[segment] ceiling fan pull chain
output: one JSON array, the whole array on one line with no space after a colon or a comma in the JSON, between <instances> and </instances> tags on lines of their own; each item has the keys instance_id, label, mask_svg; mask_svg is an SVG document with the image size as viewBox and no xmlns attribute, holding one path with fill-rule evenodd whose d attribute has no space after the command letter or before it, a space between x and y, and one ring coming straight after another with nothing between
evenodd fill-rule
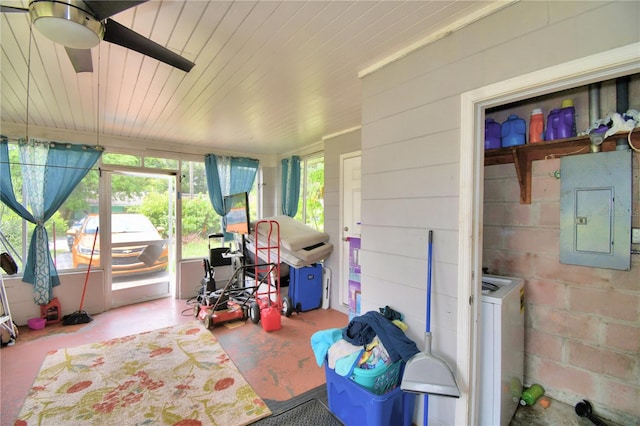
<instances>
[{"instance_id":1,"label":"ceiling fan pull chain","mask_svg":"<svg viewBox=\"0 0 640 426\"><path fill-rule=\"evenodd\" d=\"M25 139L27 143L29 140L29 119L30 93L31 71L31 55L33 36L33 23L29 20L29 43L28 47L27 68L27 91L26 104Z\"/></svg>"},{"instance_id":2,"label":"ceiling fan pull chain","mask_svg":"<svg viewBox=\"0 0 640 426\"><path fill-rule=\"evenodd\" d=\"M97 84L97 94L96 98L97 102L96 113L96 144L99 149L100 146L100 130L99 128L100 116L100 62L101 57L100 52L101 50L99 45L98 47L98 61Z\"/></svg>"}]
</instances>

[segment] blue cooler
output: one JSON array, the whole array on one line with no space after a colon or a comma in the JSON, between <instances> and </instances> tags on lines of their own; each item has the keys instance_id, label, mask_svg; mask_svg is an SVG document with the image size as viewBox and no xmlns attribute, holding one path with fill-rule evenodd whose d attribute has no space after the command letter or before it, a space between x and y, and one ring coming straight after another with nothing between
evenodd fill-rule
<instances>
[{"instance_id":1,"label":"blue cooler","mask_svg":"<svg viewBox=\"0 0 640 426\"><path fill-rule=\"evenodd\" d=\"M297 312L312 310L317 309L322 305L323 290L322 289L323 271L322 264L315 264L307 267L297 268L290 268L290 277L288 295L291 300L292 306Z\"/></svg>"}]
</instances>

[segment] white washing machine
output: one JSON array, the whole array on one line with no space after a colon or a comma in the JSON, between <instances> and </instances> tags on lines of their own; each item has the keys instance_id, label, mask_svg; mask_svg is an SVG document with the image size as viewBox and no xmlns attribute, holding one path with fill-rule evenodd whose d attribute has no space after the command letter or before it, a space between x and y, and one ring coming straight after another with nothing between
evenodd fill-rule
<instances>
[{"instance_id":1,"label":"white washing machine","mask_svg":"<svg viewBox=\"0 0 640 426\"><path fill-rule=\"evenodd\" d=\"M523 386L524 364L524 288L523 279L490 275L482 275L483 287L481 307L480 341L481 345L480 358L480 377L479 426L507 426L517 409Z\"/></svg>"}]
</instances>

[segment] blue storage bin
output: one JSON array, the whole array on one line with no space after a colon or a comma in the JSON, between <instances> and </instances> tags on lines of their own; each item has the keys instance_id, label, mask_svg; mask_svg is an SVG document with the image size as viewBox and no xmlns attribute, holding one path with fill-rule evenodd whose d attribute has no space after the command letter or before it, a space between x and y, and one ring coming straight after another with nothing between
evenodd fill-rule
<instances>
[{"instance_id":1,"label":"blue storage bin","mask_svg":"<svg viewBox=\"0 0 640 426\"><path fill-rule=\"evenodd\" d=\"M314 264L310 266L299 268L290 268L290 275L288 295L291 300L292 306L296 312L306 311L319 308L322 304L322 289L323 269L322 264Z\"/></svg>"},{"instance_id":2,"label":"blue storage bin","mask_svg":"<svg viewBox=\"0 0 640 426\"><path fill-rule=\"evenodd\" d=\"M403 392L399 386L382 395L377 395L369 391L350 379L339 375L325 363L325 368L327 392L330 411L336 416L347 426L411 426L412 424L415 401L415 394Z\"/></svg>"}]
</instances>

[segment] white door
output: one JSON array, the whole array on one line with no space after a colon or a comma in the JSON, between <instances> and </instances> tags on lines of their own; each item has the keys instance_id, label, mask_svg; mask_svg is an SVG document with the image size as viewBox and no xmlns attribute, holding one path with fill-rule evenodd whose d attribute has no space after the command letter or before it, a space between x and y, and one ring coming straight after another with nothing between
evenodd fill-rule
<instances>
[{"instance_id":1,"label":"white door","mask_svg":"<svg viewBox=\"0 0 640 426\"><path fill-rule=\"evenodd\" d=\"M341 215L342 237L340 253L341 262L340 273L340 302L343 304L349 304L350 247L349 238L361 238L361 152L355 152L341 155L341 176L342 210Z\"/></svg>"}]
</instances>

